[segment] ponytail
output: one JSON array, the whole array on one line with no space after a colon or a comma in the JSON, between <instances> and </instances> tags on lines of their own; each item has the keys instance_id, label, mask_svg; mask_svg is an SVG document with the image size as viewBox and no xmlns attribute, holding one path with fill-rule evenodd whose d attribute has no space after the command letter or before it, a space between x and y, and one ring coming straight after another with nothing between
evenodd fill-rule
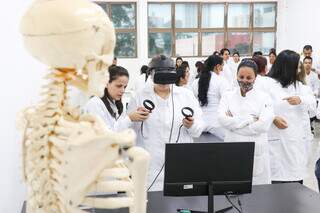
<instances>
[{"instance_id":1,"label":"ponytail","mask_svg":"<svg viewBox=\"0 0 320 213\"><path fill-rule=\"evenodd\" d=\"M221 65L223 64L223 60L222 57L215 55L211 55L205 60L204 64L204 68L200 75L200 77L198 83L198 98L201 106L207 106L208 102L207 94L208 92L211 76L211 71L213 71L214 67L219 64Z\"/></svg>"}]
</instances>

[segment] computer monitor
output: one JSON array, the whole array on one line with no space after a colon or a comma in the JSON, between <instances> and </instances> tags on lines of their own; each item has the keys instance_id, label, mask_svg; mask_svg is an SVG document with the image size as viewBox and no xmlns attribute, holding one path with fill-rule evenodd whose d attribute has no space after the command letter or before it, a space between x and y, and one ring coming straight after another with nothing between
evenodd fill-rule
<instances>
[{"instance_id":1,"label":"computer monitor","mask_svg":"<svg viewBox=\"0 0 320 213\"><path fill-rule=\"evenodd\" d=\"M164 193L165 196L194 196L209 195L209 189L208 185L211 183L214 195L239 194L251 193L252 187L252 177L254 153L254 142L234 142L230 143L225 142L223 143L192 143L166 144L165 157Z\"/></svg>"},{"instance_id":2,"label":"computer monitor","mask_svg":"<svg viewBox=\"0 0 320 213\"><path fill-rule=\"evenodd\" d=\"M215 213L213 195L242 194L251 193L252 187L252 177L254 153L254 142L245 142L229 143L202 143L166 144L165 161L164 196L195 196L208 195L208 211L205 213ZM230 206L216 212L225 212L233 208ZM186 212L182 211L178 210L178 212ZM201 212L199 211L191 211L194 212Z\"/></svg>"}]
</instances>

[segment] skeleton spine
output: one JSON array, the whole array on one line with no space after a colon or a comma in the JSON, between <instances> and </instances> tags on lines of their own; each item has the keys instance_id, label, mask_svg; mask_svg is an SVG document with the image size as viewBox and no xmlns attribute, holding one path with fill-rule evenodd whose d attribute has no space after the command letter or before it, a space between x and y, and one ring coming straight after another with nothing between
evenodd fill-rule
<instances>
[{"instance_id":1,"label":"skeleton spine","mask_svg":"<svg viewBox=\"0 0 320 213\"><path fill-rule=\"evenodd\" d=\"M63 114L63 109L66 103L66 98L67 86L66 81L63 76L51 73L46 78L50 81L44 88L44 90L41 94L44 98L40 106L33 115L29 121L29 127L27 131L27 139L25 143L26 154L25 171L28 188L28 209L32 212L64 212L59 208L62 207L59 193L56 187L60 183L59 179L63 178L62 174L58 174L55 167L61 163L52 150L55 149L59 151L49 139L50 136L55 135L55 129L58 125L58 121Z\"/></svg>"}]
</instances>

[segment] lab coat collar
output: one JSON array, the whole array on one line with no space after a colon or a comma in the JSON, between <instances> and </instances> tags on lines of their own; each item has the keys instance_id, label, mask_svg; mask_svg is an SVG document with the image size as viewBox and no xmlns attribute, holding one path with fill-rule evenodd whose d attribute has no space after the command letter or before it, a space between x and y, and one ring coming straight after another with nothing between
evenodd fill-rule
<instances>
[{"instance_id":1,"label":"lab coat collar","mask_svg":"<svg viewBox=\"0 0 320 213\"><path fill-rule=\"evenodd\" d=\"M220 71L220 74L218 74L212 71L212 75L216 76L217 77L222 77L222 73ZM223 72L223 71L222 70L222 72Z\"/></svg>"},{"instance_id":2,"label":"lab coat collar","mask_svg":"<svg viewBox=\"0 0 320 213\"><path fill-rule=\"evenodd\" d=\"M115 103L115 101L108 98L109 99L107 99L112 107L112 105L116 106Z\"/></svg>"},{"instance_id":3,"label":"lab coat collar","mask_svg":"<svg viewBox=\"0 0 320 213\"><path fill-rule=\"evenodd\" d=\"M255 92L255 88L254 87L249 91L245 94L247 95L243 97L241 94L241 90L240 87L237 87L238 92L236 93L242 98L244 98L252 96Z\"/></svg>"}]
</instances>

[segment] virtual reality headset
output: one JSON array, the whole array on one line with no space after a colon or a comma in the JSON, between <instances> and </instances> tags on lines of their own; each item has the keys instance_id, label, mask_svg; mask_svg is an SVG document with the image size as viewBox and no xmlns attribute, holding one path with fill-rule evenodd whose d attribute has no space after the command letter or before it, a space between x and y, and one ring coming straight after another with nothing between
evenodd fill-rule
<instances>
[{"instance_id":1,"label":"virtual reality headset","mask_svg":"<svg viewBox=\"0 0 320 213\"><path fill-rule=\"evenodd\" d=\"M159 55L154 57L149 64L149 72L152 73L153 71L153 82L156 84L174 84L176 81L178 77L175 69L174 62L172 59L163 55Z\"/></svg>"}]
</instances>

